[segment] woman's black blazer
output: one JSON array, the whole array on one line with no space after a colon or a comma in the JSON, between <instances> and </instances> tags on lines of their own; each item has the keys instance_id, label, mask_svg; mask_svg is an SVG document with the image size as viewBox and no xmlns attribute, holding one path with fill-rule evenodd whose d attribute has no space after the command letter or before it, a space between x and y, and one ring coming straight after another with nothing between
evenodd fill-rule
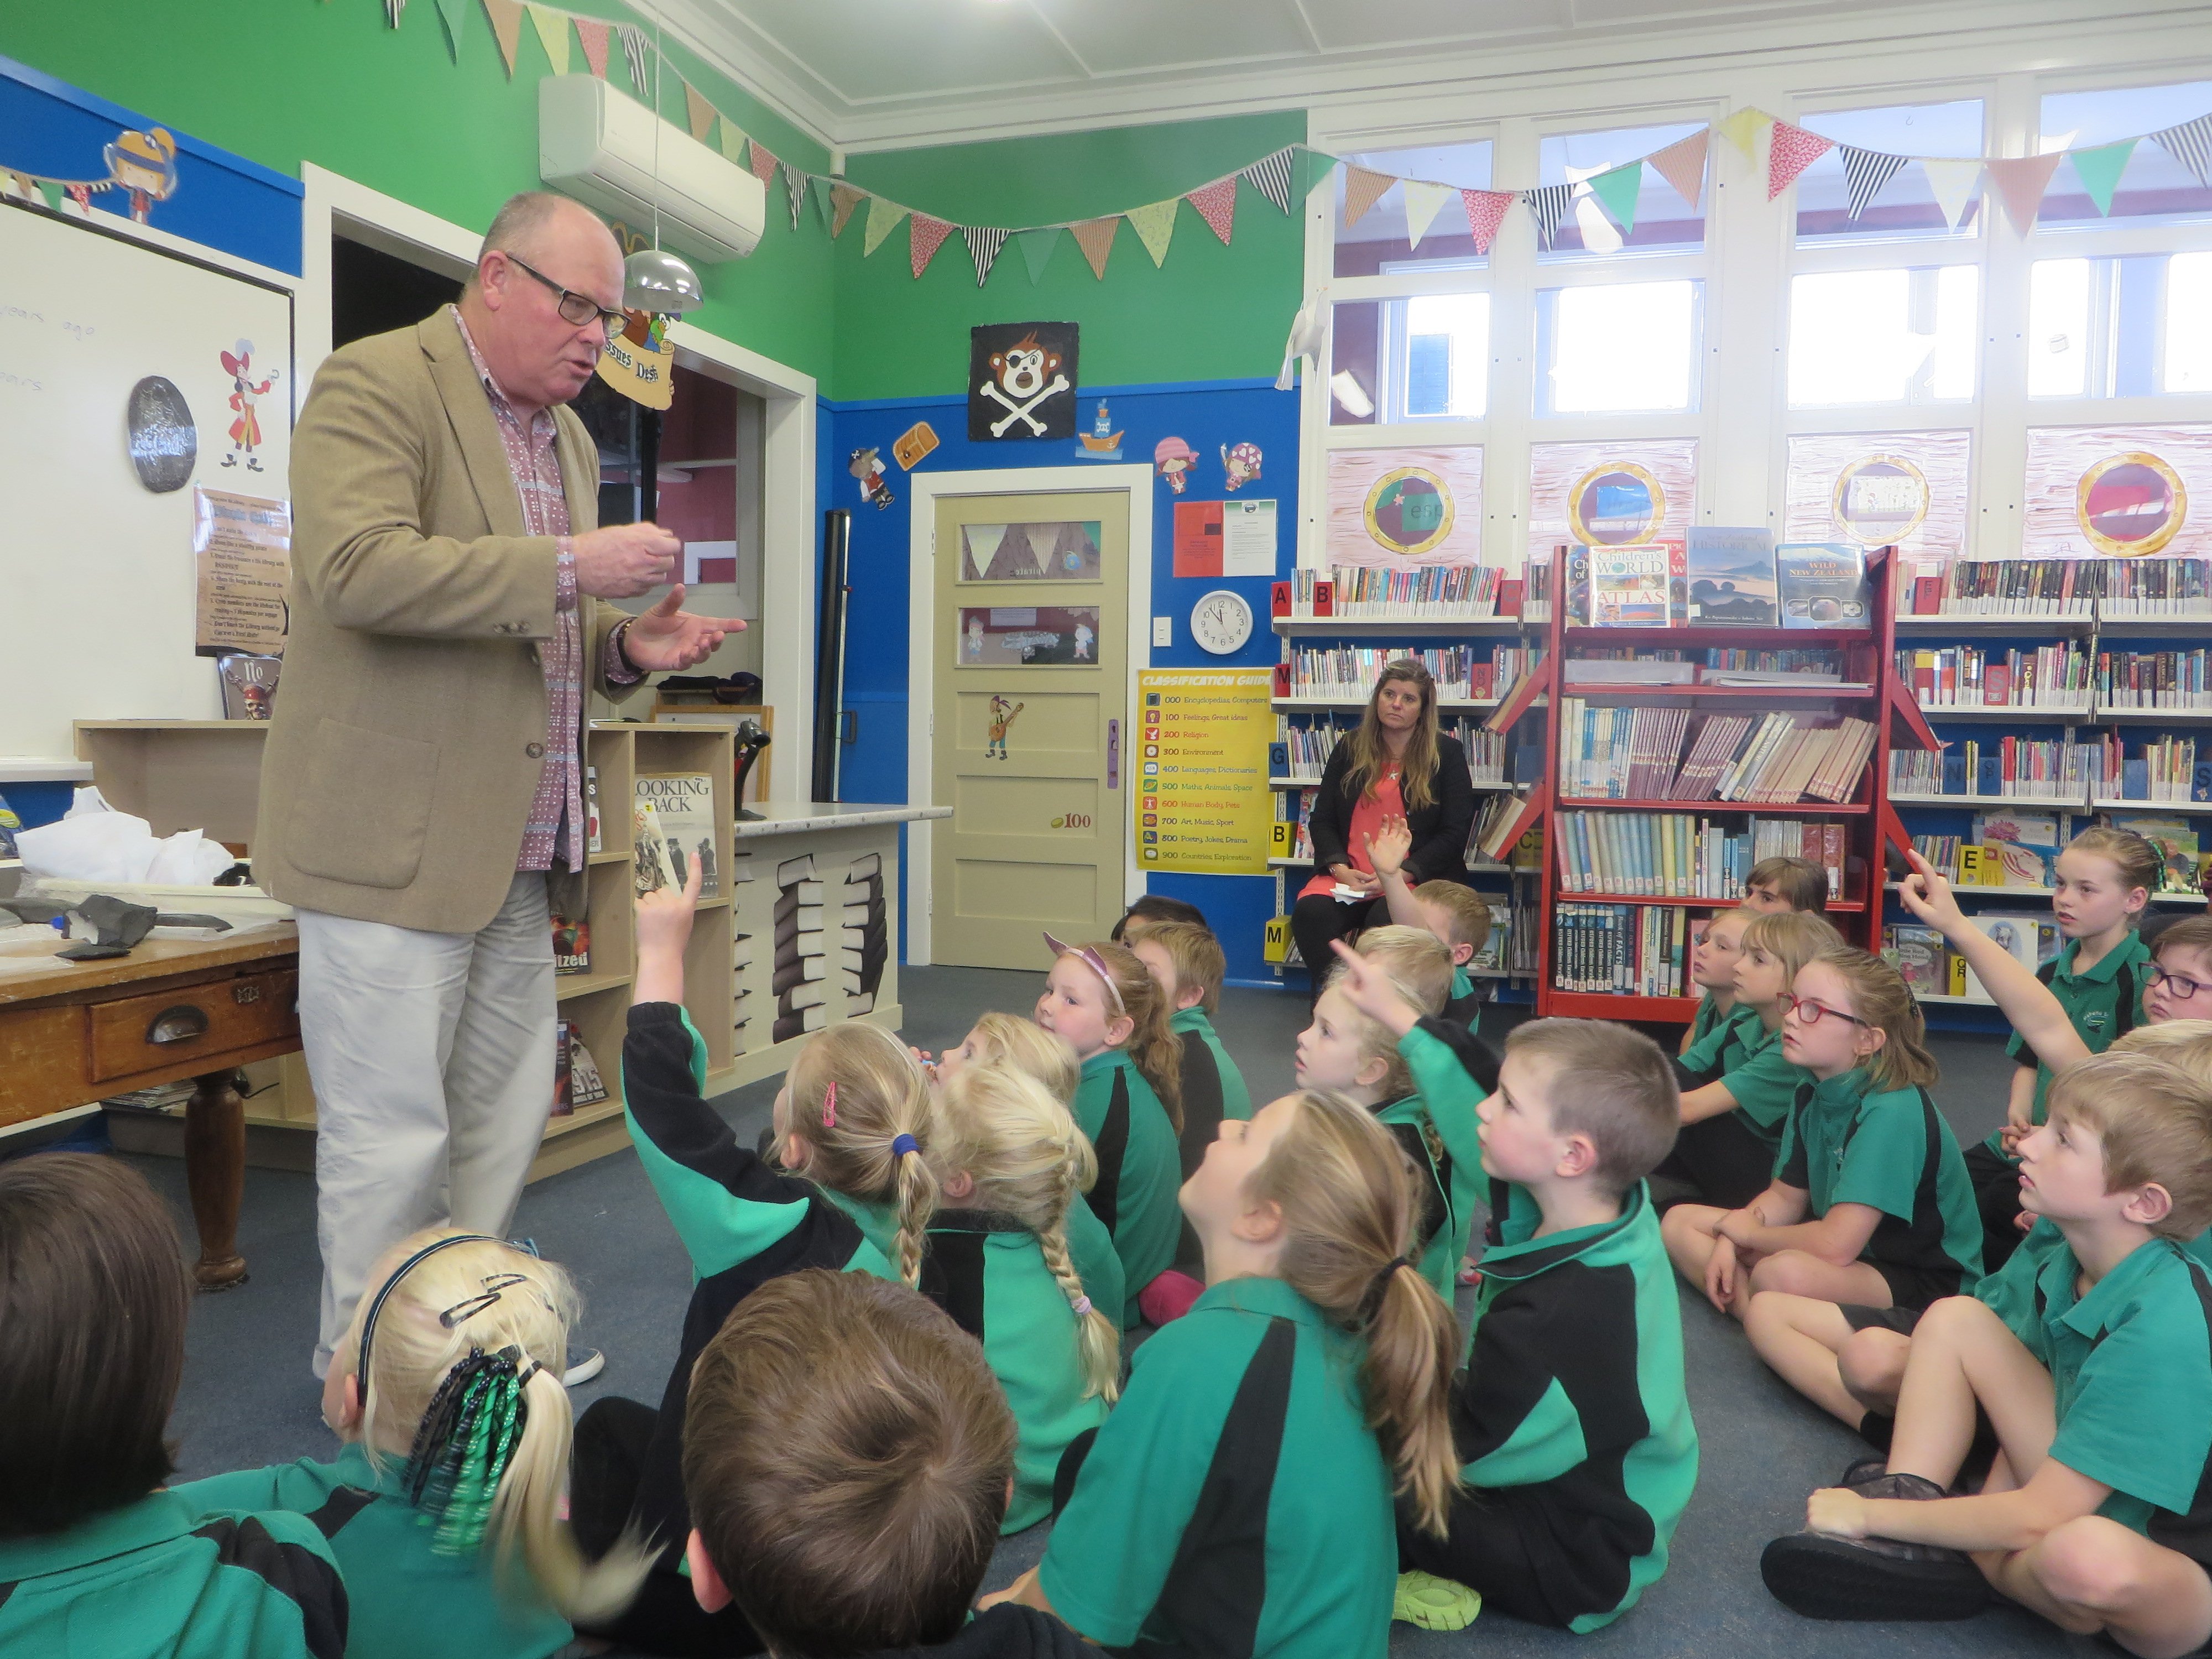
<instances>
[{"instance_id":1,"label":"woman's black blazer","mask_svg":"<svg viewBox=\"0 0 2212 1659\"><path fill-rule=\"evenodd\" d=\"M1456 738L1438 734L1436 773L1431 782L1431 805L1407 814L1413 847L1405 863L1410 883L1441 878L1464 882L1466 877L1465 852L1475 814L1475 798L1462 744ZM1316 873L1327 875L1334 864L1354 865L1347 844L1355 798L1345 785L1350 761L1350 742L1340 739L1331 753L1310 812L1310 827Z\"/></svg>"}]
</instances>

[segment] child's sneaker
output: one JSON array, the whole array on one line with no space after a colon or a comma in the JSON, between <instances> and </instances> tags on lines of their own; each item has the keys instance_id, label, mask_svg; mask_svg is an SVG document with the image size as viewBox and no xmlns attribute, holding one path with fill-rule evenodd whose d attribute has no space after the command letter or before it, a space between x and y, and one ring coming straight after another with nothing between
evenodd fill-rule
<instances>
[{"instance_id":1,"label":"child's sneaker","mask_svg":"<svg viewBox=\"0 0 2212 1659\"><path fill-rule=\"evenodd\" d=\"M1958 1550L1881 1538L1850 1540L1806 1531L1774 1540L1761 1557L1761 1576L1774 1597L1804 1617L1838 1620L1951 1620L1973 1617L1985 1607L1990 1591L1981 1573L1966 1555ZM1924 1478L1904 1474L1886 1474L1856 1486L1865 1498L1922 1501L1943 1498L1943 1491Z\"/></svg>"},{"instance_id":2,"label":"child's sneaker","mask_svg":"<svg viewBox=\"0 0 2212 1659\"><path fill-rule=\"evenodd\" d=\"M1483 1600L1477 1590L1456 1582L1419 1570L1402 1571L1397 1578L1392 1619L1431 1631L1456 1632L1470 1626L1480 1612Z\"/></svg>"}]
</instances>

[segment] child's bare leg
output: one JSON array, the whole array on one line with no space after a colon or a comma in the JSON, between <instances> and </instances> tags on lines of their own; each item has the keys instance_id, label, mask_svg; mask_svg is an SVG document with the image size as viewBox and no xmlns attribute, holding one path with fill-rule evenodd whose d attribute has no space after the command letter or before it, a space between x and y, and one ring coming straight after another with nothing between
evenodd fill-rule
<instances>
[{"instance_id":1,"label":"child's bare leg","mask_svg":"<svg viewBox=\"0 0 2212 1659\"><path fill-rule=\"evenodd\" d=\"M1990 1577L1999 1590L2069 1631L2087 1633L2102 1628L2128 1650L2150 1659L2175 1659L2200 1647L2212 1633L2212 1580L2199 1564L2107 1518L2092 1515L2058 1526L2030 1548L2009 1557Z\"/></svg>"},{"instance_id":2,"label":"child's bare leg","mask_svg":"<svg viewBox=\"0 0 2212 1659\"><path fill-rule=\"evenodd\" d=\"M2056 1433L2055 1399L2051 1376L1990 1308L1970 1297L1954 1297L1933 1304L1916 1327L1899 1394L1889 1470L1919 1475L1944 1488L1953 1482L1973 1440L1977 1403L1990 1417L2014 1478L2025 1483L2040 1466Z\"/></svg>"},{"instance_id":3,"label":"child's bare leg","mask_svg":"<svg viewBox=\"0 0 2212 1659\"><path fill-rule=\"evenodd\" d=\"M1684 1204L1673 1206L1661 1218L1662 1241L1679 1273L1702 1293L1707 1268L1716 1243L1715 1225L1727 1212L1716 1206Z\"/></svg>"},{"instance_id":4,"label":"child's bare leg","mask_svg":"<svg viewBox=\"0 0 2212 1659\"><path fill-rule=\"evenodd\" d=\"M1838 1265L1802 1250L1788 1249L1759 1258L1748 1275L1752 1291L1774 1291L1828 1302L1887 1308L1893 1300L1887 1281L1876 1269L1860 1261Z\"/></svg>"},{"instance_id":5,"label":"child's bare leg","mask_svg":"<svg viewBox=\"0 0 2212 1659\"><path fill-rule=\"evenodd\" d=\"M1840 1380L1844 1389L1868 1410L1893 1416L1911 1342L1910 1336L1878 1326L1853 1333L1836 1355Z\"/></svg>"},{"instance_id":6,"label":"child's bare leg","mask_svg":"<svg viewBox=\"0 0 2212 1659\"><path fill-rule=\"evenodd\" d=\"M1860 1426L1867 1408L1845 1386L1838 1366L1838 1352L1853 1336L1850 1323L1836 1304L1781 1291L1762 1291L1753 1296L1744 1318L1745 1328L1755 1351L1785 1382L1850 1428Z\"/></svg>"}]
</instances>

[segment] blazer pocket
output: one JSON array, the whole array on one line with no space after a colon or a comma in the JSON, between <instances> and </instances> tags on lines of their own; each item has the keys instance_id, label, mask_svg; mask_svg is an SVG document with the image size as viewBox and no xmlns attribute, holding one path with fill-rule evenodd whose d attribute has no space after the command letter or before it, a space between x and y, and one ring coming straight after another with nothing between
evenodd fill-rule
<instances>
[{"instance_id":1,"label":"blazer pocket","mask_svg":"<svg viewBox=\"0 0 2212 1659\"><path fill-rule=\"evenodd\" d=\"M436 744L387 734L325 718L319 721L304 793L292 803L288 819L286 853L289 862L302 873L362 886L396 890L410 884L418 871L431 815L441 750Z\"/></svg>"}]
</instances>

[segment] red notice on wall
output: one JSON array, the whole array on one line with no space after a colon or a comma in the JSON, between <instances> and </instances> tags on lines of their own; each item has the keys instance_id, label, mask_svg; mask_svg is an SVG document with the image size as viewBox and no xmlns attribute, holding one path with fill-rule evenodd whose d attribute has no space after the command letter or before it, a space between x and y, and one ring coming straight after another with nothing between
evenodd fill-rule
<instances>
[{"instance_id":1,"label":"red notice on wall","mask_svg":"<svg viewBox=\"0 0 2212 1659\"><path fill-rule=\"evenodd\" d=\"M1173 574L1177 577L1219 577L1223 575L1224 502L1218 501L1185 501L1174 502Z\"/></svg>"}]
</instances>

